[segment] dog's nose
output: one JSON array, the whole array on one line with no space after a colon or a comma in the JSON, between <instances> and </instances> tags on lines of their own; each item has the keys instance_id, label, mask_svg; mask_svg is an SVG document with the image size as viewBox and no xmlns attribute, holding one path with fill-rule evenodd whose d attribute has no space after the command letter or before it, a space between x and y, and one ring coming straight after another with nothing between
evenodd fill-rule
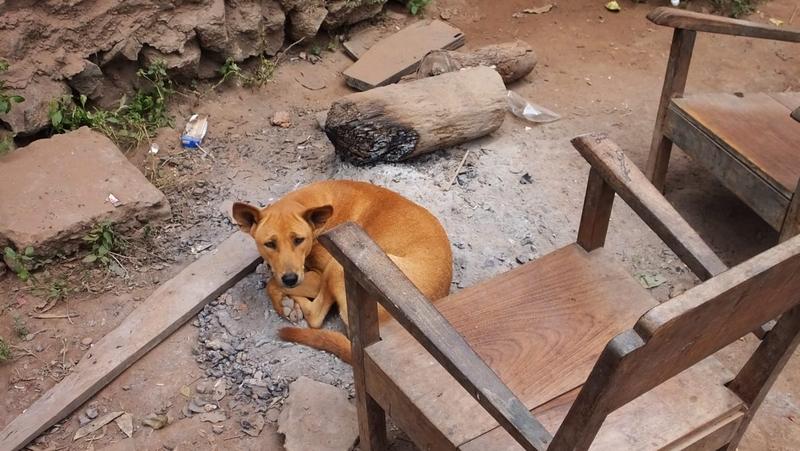
<instances>
[{"instance_id":1,"label":"dog's nose","mask_svg":"<svg viewBox=\"0 0 800 451\"><path fill-rule=\"evenodd\" d=\"M298 277L297 274L293 273L285 273L281 278L283 285L288 287L292 287L296 285L298 281Z\"/></svg>"}]
</instances>

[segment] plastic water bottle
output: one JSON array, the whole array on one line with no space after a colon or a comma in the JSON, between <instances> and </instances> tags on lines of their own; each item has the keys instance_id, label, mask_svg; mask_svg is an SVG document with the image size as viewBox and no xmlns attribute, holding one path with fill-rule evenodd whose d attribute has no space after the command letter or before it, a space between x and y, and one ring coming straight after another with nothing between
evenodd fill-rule
<instances>
[{"instance_id":1,"label":"plastic water bottle","mask_svg":"<svg viewBox=\"0 0 800 451\"><path fill-rule=\"evenodd\" d=\"M515 116L522 118L535 123L545 123L554 121L560 119L560 115L539 105L529 102L514 92L509 90L507 93L507 101L509 109Z\"/></svg>"}]
</instances>

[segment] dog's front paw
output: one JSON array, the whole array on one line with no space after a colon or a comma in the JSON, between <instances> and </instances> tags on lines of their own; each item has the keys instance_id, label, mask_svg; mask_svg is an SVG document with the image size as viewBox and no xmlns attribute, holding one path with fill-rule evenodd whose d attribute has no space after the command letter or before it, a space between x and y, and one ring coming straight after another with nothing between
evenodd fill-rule
<instances>
[{"instance_id":1,"label":"dog's front paw","mask_svg":"<svg viewBox=\"0 0 800 451\"><path fill-rule=\"evenodd\" d=\"M295 303L288 316L289 320L294 323L298 323L304 319L304 316L302 311L298 303L295 302Z\"/></svg>"}]
</instances>

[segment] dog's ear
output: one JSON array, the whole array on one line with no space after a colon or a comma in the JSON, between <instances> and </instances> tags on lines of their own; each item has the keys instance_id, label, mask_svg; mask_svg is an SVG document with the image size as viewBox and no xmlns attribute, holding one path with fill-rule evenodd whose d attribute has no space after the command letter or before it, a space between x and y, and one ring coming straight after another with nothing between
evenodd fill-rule
<instances>
[{"instance_id":1,"label":"dog's ear","mask_svg":"<svg viewBox=\"0 0 800 451\"><path fill-rule=\"evenodd\" d=\"M329 205L313 208L306 211L303 216L309 223L313 229L317 229L321 227L326 223L333 213L333 207Z\"/></svg>"},{"instance_id":2,"label":"dog's ear","mask_svg":"<svg viewBox=\"0 0 800 451\"><path fill-rule=\"evenodd\" d=\"M232 215L242 231L246 233L251 233L252 227L260 221L260 209L254 206L245 203L235 202L232 208Z\"/></svg>"}]
</instances>

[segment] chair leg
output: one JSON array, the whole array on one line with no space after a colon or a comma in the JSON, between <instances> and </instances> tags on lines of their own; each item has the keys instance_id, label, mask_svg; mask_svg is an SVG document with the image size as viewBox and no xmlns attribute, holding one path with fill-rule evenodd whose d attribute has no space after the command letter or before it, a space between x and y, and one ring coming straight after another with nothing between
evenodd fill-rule
<instances>
[{"instance_id":1,"label":"chair leg","mask_svg":"<svg viewBox=\"0 0 800 451\"><path fill-rule=\"evenodd\" d=\"M778 376L800 342L800 304L782 315L775 326L765 338L735 378L726 385L744 401L748 408L747 412L731 442L724 449L728 451L735 451L750 422Z\"/></svg>"},{"instance_id":2,"label":"chair leg","mask_svg":"<svg viewBox=\"0 0 800 451\"><path fill-rule=\"evenodd\" d=\"M364 363L364 348L380 340L377 303L358 282L346 276L345 283L347 297L349 332L352 349L352 363L354 378L354 386L356 394L356 404L359 429L359 444L361 451L381 451L387 448L385 412L367 391L366 382L367 376Z\"/></svg>"},{"instance_id":3,"label":"chair leg","mask_svg":"<svg viewBox=\"0 0 800 451\"><path fill-rule=\"evenodd\" d=\"M653 136L645 174L655 187L663 191L672 145L671 141L664 135L664 125L667 113L667 109L672 98L682 94L685 87L696 35L696 31L681 29L675 29L666 72L655 123Z\"/></svg>"}]
</instances>

